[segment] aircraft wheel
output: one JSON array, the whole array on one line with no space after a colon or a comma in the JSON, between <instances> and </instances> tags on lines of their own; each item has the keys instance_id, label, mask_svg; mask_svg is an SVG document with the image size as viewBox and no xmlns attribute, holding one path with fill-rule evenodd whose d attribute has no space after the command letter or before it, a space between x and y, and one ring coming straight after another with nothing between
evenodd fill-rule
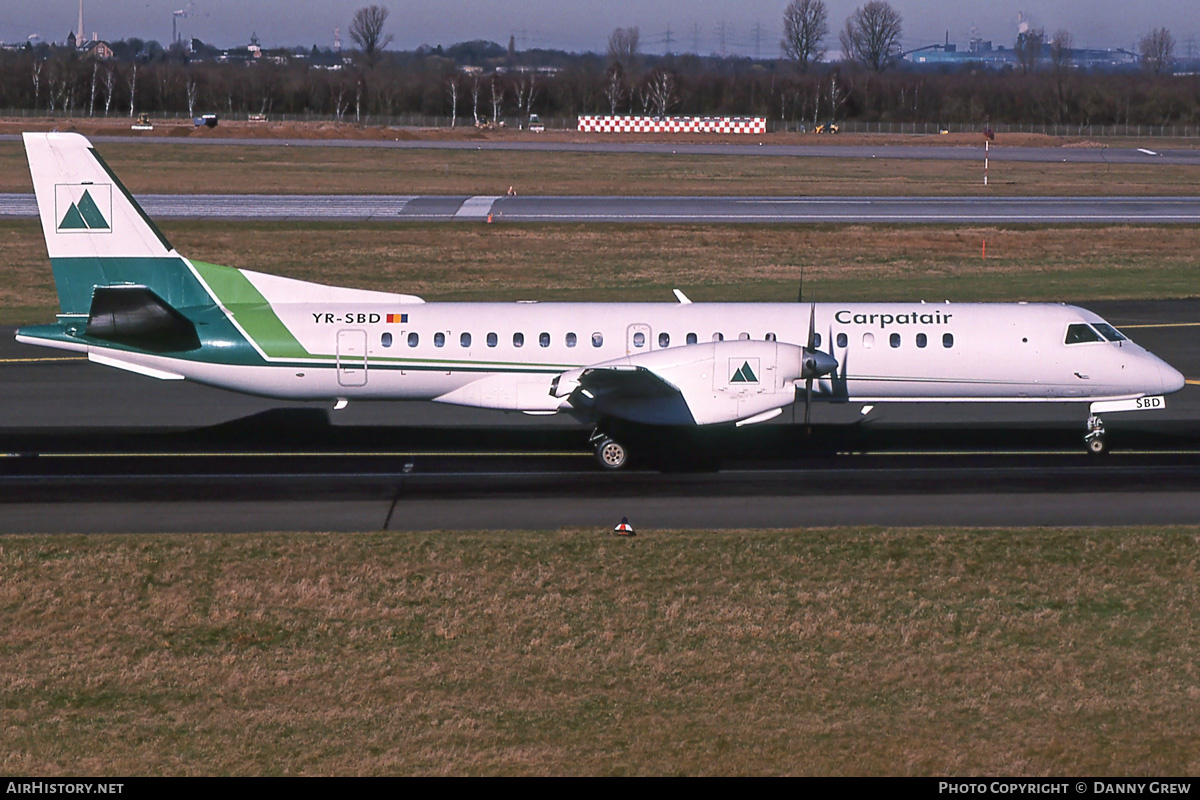
<instances>
[{"instance_id":1,"label":"aircraft wheel","mask_svg":"<svg viewBox=\"0 0 1200 800\"><path fill-rule=\"evenodd\" d=\"M1089 452L1095 455L1100 455L1106 453L1108 449L1104 438L1098 436L1087 440L1087 447Z\"/></svg>"},{"instance_id":2,"label":"aircraft wheel","mask_svg":"<svg viewBox=\"0 0 1200 800\"><path fill-rule=\"evenodd\" d=\"M596 458L601 467L610 470L618 470L623 468L628 460L628 451L624 445L610 438L604 437L596 444L595 451Z\"/></svg>"}]
</instances>

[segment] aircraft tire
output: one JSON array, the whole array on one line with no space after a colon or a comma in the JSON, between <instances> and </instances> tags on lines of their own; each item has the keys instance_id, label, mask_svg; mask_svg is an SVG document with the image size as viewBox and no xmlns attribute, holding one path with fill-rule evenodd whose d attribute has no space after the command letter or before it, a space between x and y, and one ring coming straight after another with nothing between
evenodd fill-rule
<instances>
[{"instance_id":1,"label":"aircraft tire","mask_svg":"<svg viewBox=\"0 0 1200 800\"><path fill-rule=\"evenodd\" d=\"M627 448L622 444L610 438L604 437L595 445L595 456L601 467L607 470L619 470L625 467L628 461L629 454Z\"/></svg>"},{"instance_id":2,"label":"aircraft tire","mask_svg":"<svg viewBox=\"0 0 1200 800\"><path fill-rule=\"evenodd\" d=\"M1095 455L1101 455L1107 453L1108 449L1107 444L1103 437L1097 436L1087 441L1087 447L1089 452Z\"/></svg>"}]
</instances>

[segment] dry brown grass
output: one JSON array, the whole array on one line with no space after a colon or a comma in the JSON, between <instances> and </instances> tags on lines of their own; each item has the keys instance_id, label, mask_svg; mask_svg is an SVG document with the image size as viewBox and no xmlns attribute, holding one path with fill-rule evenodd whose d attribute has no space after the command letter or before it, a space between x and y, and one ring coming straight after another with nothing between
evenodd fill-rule
<instances>
[{"instance_id":1,"label":"dry brown grass","mask_svg":"<svg viewBox=\"0 0 1200 800\"><path fill-rule=\"evenodd\" d=\"M591 143L601 142L737 144L820 145L824 146L867 145L883 146L910 145L954 147L982 145L982 131L940 134L843 133L833 136L798 133L770 133L762 135L704 134L598 134L551 128L539 134L508 128L486 130L462 124L455 128L403 128L328 121L282 121L252 122L224 119L217 128L197 127L188 119L152 119L154 132L131 131L129 117L105 118L24 118L0 120L0 134L16 134L26 131L74 131L89 136L127 136L132 140L163 137L198 139L291 139L324 140L542 142ZM998 147L1137 147L1193 149L1199 146L1194 138L1113 136L1107 137L1057 136L1033 133L1001 133L992 143Z\"/></svg>"},{"instance_id":2,"label":"dry brown grass","mask_svg":"<svg viewBox=\"0 0 1200 800\"><path fill-rule=\"evenodd\" d=\"M4 728L0 769L9 774L474 773L1116 775L1194 774L1198 769L1200 531L1188 530L1052 531L860 530L698 533L643 531L637 540L615 540L602 532L331 535L9 537L0 542Z\"/></svg>"},{"instance_id":3,"label":"dry brown grass","mask_svg":"<svg viewBox=\"0 0 1200 800\"><path fill-rule=\"evenodd\" d=\"M168 222L161 226L178 250L196 259L338 285L418 294L432 300L671 300L670 289L680 287L698 301L786 301L794 299L803 268L807 297L822 300L1040 300L1187 297L1197 293L1194 229L1185 226L1013 227L674 225L537 225L220 222ZM56 306L53 282L37 222L0 221L0 263L5 264L5 280L0 286L0 323L49 322ZM985 239L988 258L981 259Z\"/></svg>"},{"instance_id":4,"label":"dry brown grass","mask_svg":"<svg viewBox=\"0 0 1200 800\"><path fill-rule=\"evenodd\" d=\"M99 151L133 193L286 193L503 195L511 185L521 194L572 195L761 195L816 196L910 195L949 196L1058 195L1200 195L1200 166L1178 166L992 162L989 187L982 186L983 161L937 161L888 159L883 145L878 159L503 151L491 150L408 150L323 147L215 146L127 143L100 145ZM0 192L31 192L32 188L21 144L0 142Z\"/></svg>"}]
</instances>

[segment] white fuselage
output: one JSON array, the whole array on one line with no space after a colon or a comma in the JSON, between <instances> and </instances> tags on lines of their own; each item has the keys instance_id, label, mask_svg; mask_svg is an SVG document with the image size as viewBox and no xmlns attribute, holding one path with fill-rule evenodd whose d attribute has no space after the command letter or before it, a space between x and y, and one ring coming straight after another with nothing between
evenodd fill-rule
<instances>
[{"instance_id":1,"label":"white fuselage","mask_svg":"<svg viewBox=\"0 0 1200 800\"><path fill-rule=\"evenodd\" d=\"M239 366L142 354L119 354L122 360L238 391L292 399L420 399L491 408L537 412L564 410L563 401L549 393L555 377L569 370L628 357L635 365L643 354L715 341L765 340L804 346L809 340L809 304L432 303L404 305L282 303L272 307L304 354L274 352L269 341L254 345L271 366ZM937 304L919 303L815 304L815 348L836 358L838 370L814 382L815 399L839 401L1080 401L1139 397L1178 390L1184 381L1177 371L1129 340L1065 343L1069 326L1104 321L1084 308L1052 304Z\"/></svg>"}]
</instances>

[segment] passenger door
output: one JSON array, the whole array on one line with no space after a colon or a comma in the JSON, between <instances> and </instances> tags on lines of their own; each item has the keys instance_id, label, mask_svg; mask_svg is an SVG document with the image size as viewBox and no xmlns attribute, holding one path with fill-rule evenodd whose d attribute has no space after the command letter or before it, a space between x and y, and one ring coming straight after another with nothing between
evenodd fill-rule
<instances>
[{"instance_id":1,"label":"passenger door","mask_svg":"<svg viewBox=\"0 0 1200 800\"><path fill-rule=\"evenodd\" d=\"M362 330L339 330L337 336L337 365L338 381L341 386L352 387L364 386L367 382L367 333Z\"/></svg>"}]
</instances>

